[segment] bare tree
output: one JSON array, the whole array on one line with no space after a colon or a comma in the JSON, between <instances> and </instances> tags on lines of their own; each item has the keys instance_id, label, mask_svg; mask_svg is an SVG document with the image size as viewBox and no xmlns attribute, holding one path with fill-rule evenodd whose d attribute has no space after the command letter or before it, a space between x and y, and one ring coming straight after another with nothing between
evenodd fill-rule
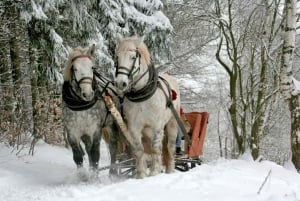
<instances>
[{"instance_id":1,"label":"bare tree","mask_svg":"<svg viewBox=\"0 0 300 201\"><path fill-rule=\"evenodd\" d=\"M215 21L220 33L220 40L216 55L217 60L226 71L229 77L230 93L231 102L228 110L232 125L232 130L237 143L237 154L239 155L244 153L249 147L255 160L258 157L261 138L265 135L267 125L266 121L271 112L268 108L268 104L272 104L272 98L277 94L276 76L276 62L278 50L278 32L280 25L280 21L278 9L279 0L267 1L258 1L254 2L229 0L225 3L225 1L215 0Z\"/></svg>"}]
</instances>

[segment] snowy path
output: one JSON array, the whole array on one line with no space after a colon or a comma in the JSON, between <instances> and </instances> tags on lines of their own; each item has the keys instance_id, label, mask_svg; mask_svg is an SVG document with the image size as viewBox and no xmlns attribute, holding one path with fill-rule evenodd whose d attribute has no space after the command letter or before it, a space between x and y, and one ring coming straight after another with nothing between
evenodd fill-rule
<instances>
[{"instance_id":1,"label":"snowy path","mask_svg":"<svg viewBox=\"0 0 300 201\"><path fill-rule=\"evenodd\" d=\"M131 179L116 182L112 182L107 175L107 171L102 173L97 180L91 180L87 182L79 181L79 173L76 169L72 159L71 151L61 147L56 147L43 144L38 144L34 157L30 156L17 157L13 154L7 148L0 144L0 201L7 201L84 201L181 201L185 200L192 201L215 201L219 200L226 201L300 201L300 175L293 171L285 169L269 161L265 161L260 163L244 160L225 160L223 159L200 166L184 173L178 172L169 175L163 174L141 180ZM108 160L108 155L105 147L101 149L102 157L101 166L106 165ZM257 192L271 169L271 173L260 194L257 194Z\"/></svg>"}]
</instances>

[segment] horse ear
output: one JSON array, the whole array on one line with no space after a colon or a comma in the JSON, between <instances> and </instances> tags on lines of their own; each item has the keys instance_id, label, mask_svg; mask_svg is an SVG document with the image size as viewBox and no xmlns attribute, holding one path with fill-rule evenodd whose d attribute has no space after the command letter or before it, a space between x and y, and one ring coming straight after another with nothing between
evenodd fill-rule
<instances>
[{"instance_id":1,"label":"horse ear","mask_svg":"<svg viewBox=\"0 0 300 201\"><path fill-rule=\"evenodd\" d=\"M89 53L87 54L92 56L94 54L95 50L95 44L93 44L89 49L87 53Z\"/></svg>"}]
</instances>

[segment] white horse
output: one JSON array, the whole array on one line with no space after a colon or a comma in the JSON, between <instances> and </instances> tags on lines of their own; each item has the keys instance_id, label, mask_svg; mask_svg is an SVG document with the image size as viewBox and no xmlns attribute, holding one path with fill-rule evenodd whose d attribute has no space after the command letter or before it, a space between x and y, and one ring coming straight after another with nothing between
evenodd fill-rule
<instances>
[{"instance_id":1,"label":"white horse","mask_svg":"<svg viewBox=\"0 0 300 201\"><path fill-rule=\"evenodd\" d=\"M92 170L96 170L98 166L100 155L100 142L103 130L113 137L119 133L118 129L114 123L112 117L106 107L105 103L101 94L106 93L106 83L99 84L94 73L97 73L93 70L94 62L93 53L95 49L94 45L88 48L83 48L79 47L75 48L68 48L69 53L69 57L64 70L64 83L62 91L63 103L63 119L68 141L72 149L73 155L73 159L79 169L83 166L83 159L84 151L80 142L83 141L89 160L89 164ZM111 143L116 138L111 138L110 146L111 163L114 163L116 159L116 143Z\"/></svg>"},{"instance_id":2,"label":"white horse","mask_svg":"<svg viewBox=\"0 0 300 201\"><path fill-rule=\"evenodd\" d=\"M151 163L150 176L155 175L161 172L162 143L164 136L164 129L166 134L164 140L166 142L164 150L169 152L164 154L165 158L166 173L170 173L174 171L174 162L175 144L177 133L177 122L170 108L171 103L178 114L180 103L180 98L179 87L176 80L166 74L163 74L158 76L156 70L152 64L149 52L143 41L143 37L132 37L124 38L118 34L117 41L116 54L118 58L118 64L116 68L116 76L115 81L116 85L124 94L123 108L125 119L128 125L128 129L134 141L133 150L137 160L137 178L144 178L147 174L144 153L144 148L141 140L143 135L151 138Z\"/></svg>"}]
</instances>

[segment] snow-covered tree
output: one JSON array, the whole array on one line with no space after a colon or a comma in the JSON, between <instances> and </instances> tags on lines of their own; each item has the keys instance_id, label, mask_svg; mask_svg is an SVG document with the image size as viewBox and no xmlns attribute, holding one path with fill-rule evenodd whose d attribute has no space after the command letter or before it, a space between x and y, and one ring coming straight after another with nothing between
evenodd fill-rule
<instances>
[{"instance_id":1,"label":"snow-covered tree","mask_svg":"<svg viewBox=\"0 0 300 201\"><path fill-rule=\"evenodd\" d=\"M83 46L95 43L97 47L96 57L99 64L105 68L112 68L114 63L115 34L120 33L126 35L134 35L132 34L144 35L154 60L160 62L171 58L169 46L170 38L170 34L172 27L168 19L162 12L163 4L158 0L145 0L139 1L106 0L100 1L96 0L82 1L70 0L72 1L56 0L51 1L45 0L31 0L22 13L23 18L27 21L31 32L35 40L40 39L44 39L44 45L47 49L48 65L44 66L46 74L51 78L56 79L60 72L66 57L66 52L65 45L75 46L79 45Z\"/></svg>"},{"instance_id":2,"label":"snow-covered tree","mask_svg":"<svg viewBox=\"0 0 300 201\"><path fill-rule=\"evenodd\" d=\"M101 71L107 75L113 75L115 40L116 33L120 33L126 35L136 34L145 36L146 42L153 57L153 61L157 63L162 63L171 58L171 52L169 48L170 36L172 27L168 19L162 12L163 6L160 0L90 0L86 1L72 0L30 0L26 1L10 0L5 0L0 2L1 27L0 42L6 49L0 53L5 56L1 58L1 83L16 82L15 88L18 86L32 86L25 90L26 98L23 98L25 106L32 102L34 121L34 136L43 135L42 129L43 123L42 119L39 115L43 115L38 111L46 107L50 110L50 101L55 107L60 105L56 98L60 96L60 84L62 84L62 73L67 57L66 45L71 46L84 46L95 44L97 49L95 54L96 60L96 67ZM4 102L1 102L1 108L15 112L14 108L4 107L9 100L11 107L15 103L19 104L21 100L14 102L14 98L10 99L10 95L3 98ZM1 84L0 90L3 92L4 88ZM48 131L53 132L54 128L49 128ZM27 83L31 80L31 85ZM32 97L28 97L28 92ZM54 113L52 110L48 113ZM23 125L31 125L27 123Z\"/></svg>"}]
</instances>

